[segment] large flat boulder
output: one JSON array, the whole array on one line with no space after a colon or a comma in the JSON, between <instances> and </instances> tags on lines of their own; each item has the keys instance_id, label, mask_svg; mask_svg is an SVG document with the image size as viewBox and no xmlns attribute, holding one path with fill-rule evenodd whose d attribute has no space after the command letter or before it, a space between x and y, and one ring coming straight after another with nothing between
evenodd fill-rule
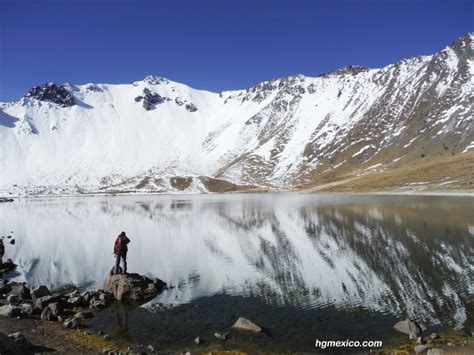
<instances>
[{"instance_id":1,"label":"large flat boulder","mask_svg":"<svg viewBox=\"0 0 474 355\"><path fill-rule=\"evenodd\" d=\"M237 321L233 324L232 328L234 329L247 331L256 333L260 333L262 330L262 328L256 324L249 320L243 317L239 317Z\"/></svg>"},{"instance_id":2,"label":"large flat boulder","mask_svg":"<svg viewBox=\"0 0 474 355\"><path fill-rule=\"evenodd\" d=\"M146 300L154 297L164 289L166 288L166 283L159 279L151 278L135 273L127 274L117 274L109 273L104 282L104 291L113 295L118 300Z\"/></svg>"}]
</instances>

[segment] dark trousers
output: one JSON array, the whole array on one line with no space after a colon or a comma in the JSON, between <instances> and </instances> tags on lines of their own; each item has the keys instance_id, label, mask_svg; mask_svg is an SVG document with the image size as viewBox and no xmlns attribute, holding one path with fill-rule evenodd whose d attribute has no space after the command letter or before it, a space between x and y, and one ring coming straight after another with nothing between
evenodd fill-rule
<instances>
[{"instance_id":1,"label":"dark trousers","mask_svg":"<svg viewBox=\"0 0 474 355\"><path fill-rule=\"evenodd\" d=\"M123 273L126 273L127 271L127 267L126 254L120 255L121 254L117 254L116 257L115 271L117 272L119 268L120 262L122 259L123 263Z\"/></svg>"}]
</instances>

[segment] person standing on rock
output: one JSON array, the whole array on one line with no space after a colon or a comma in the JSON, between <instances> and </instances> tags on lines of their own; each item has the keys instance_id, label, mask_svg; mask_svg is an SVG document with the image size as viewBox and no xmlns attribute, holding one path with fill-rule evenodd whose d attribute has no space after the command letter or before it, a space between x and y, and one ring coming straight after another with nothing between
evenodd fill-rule
<instances>
[{"instance_id":1,"label":"person standing on rock","mask_svg":"<svg viewBox=\"0 0 474 355\"><path fill-rule=\"evenodd\" d=\"M127 263L126 259L128 250L128 246L127 245L130 241L130 240L126 235L126 233L122 231L115 241L114 248L114 252L116 259L115 268L113 272L118 273L119 269L120 261L123 260L123 274L127 274Z\"/></svg>"},{"instance_id":2,"label":"person standing on rock","mask_svg":"<svg viewBox=\"0 0 474 355\"><path fill-rule=\"evenodd\" d=\"M0 268L3 264L3 259L5 252L5 247L3 242L4 241L0 239Z\"/></svg>"}]
</instances>

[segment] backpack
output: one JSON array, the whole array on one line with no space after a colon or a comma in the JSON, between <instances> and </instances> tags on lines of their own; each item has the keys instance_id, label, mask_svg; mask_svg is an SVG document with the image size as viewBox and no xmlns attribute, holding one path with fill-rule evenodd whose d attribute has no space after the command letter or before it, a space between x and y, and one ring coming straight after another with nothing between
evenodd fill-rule
<instances>
[{"instance_id":1,"label":"backpack","mask_svg":"<svg viewBox=\"0 0 474 355\"><path fill-rule=\"evenodd\" d=\"M115 242L114 249L114 253L117 255L124 255L127 251L127 247L126 242L122 236L118 236Z\"/></svg>"}]
</instances>

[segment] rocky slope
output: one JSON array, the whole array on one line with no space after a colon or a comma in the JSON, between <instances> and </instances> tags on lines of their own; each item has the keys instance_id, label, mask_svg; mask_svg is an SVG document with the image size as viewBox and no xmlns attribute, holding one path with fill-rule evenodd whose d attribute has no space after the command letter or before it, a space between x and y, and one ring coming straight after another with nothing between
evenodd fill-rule
<instances>
[{"instance_id":1,"label":"rocky slope","mask_svg":"<svg viewBox=\"0 0 474 355\"><path fill-rule=\"evenodd\" d=\"M272 189L317 185L416 164L428 159L457 156L474 150L474 54L473 33L468 33L434 55L408 58L380 69L350 66L313 78L299 75L262 82L246 90L215 93L195 89L163 78L151 76L128 85L94 84L57 86L51 83L34 88L18 102L0 103L0 192L16 195L115 192L148 192L181 191L187 192L232 191L257 188ZM442 177L427 178L431 183L446 184L455 183L448 170Z\"/></svg>"}]
</instances>

